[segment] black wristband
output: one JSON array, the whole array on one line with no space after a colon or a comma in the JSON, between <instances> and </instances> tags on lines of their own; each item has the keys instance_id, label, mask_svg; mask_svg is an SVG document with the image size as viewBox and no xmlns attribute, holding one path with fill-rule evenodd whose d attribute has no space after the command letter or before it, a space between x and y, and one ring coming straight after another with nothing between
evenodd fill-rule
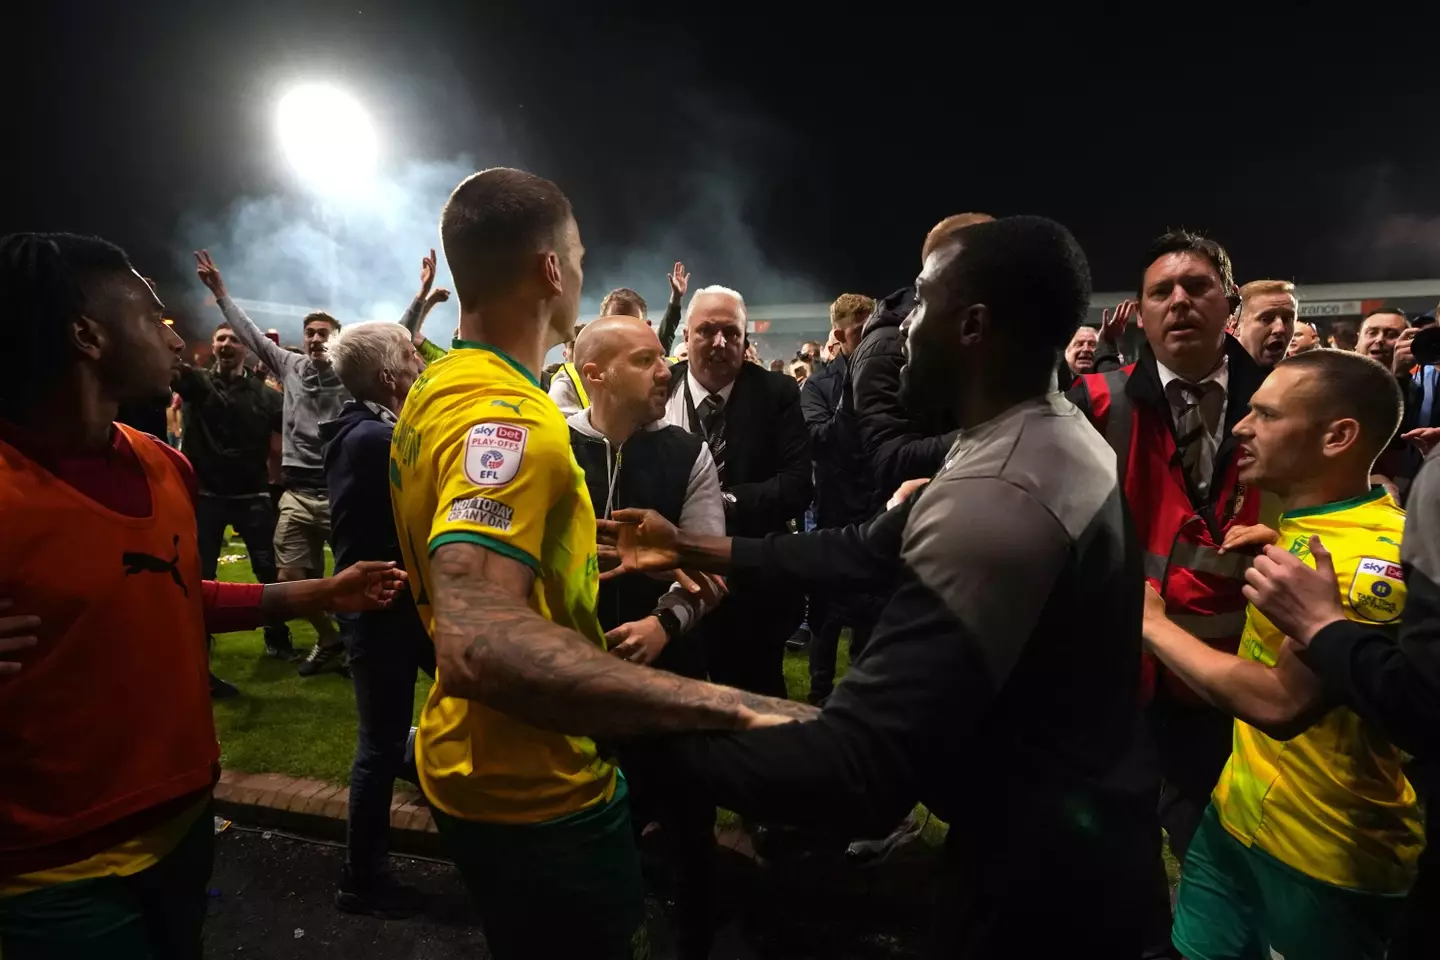
<instances>
[{"instance_id":1,"label":"black wristband","mask_svg":"<svg viewBox=\"0 0 1440 960\"><path fill-rule=\"evenodd\" d=\"M678 617L671 608L663 608L658 610L653 614L657 619L666 633L668 640L673 641L682 633L682 627Z\"/></svg>"}]
</instances>

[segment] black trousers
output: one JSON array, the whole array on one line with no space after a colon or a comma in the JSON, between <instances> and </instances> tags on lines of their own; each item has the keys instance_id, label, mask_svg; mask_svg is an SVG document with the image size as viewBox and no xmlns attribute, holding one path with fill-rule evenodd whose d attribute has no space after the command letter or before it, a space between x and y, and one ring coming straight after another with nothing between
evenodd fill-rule
<instances>
[{"instance_id":1,"label":"black trousers","mask_svg":"<svg viewBox=\"0 0 1440 960\"><path fill-rule=\"evenodd\" d=\"M738 576L732 580L730 593L717 609L707 614L698 629L703 633L706 664L713 682L759 694L783 698L787 695L783 670L785 642L794 632L804 616L804 594L796 590L778 591L772 588L758 587Z\"/></svg>"},{"instance_id":2,"label":"black trousers","mask_svg":"<svg viewBox=\"0 0 1440 960\"><path fill-rule=\"evenodd\" d=\"M853 663L863 652L883 607L883 601L866 594L857 594L852 591L818 590L811 593L809 612L813 634L809 652L809 662L812 702L833 692L839 639L844 628L851 628L850 656Z\"/></svg>"},{"instance_id":3,"label":"black trousers","mask_svg":"<svg viewBox=\"0 0 1440 960\"><path fill-rule=\"evenodd\" d=\"M253 573L257 581L263 584L276 583L277 572L273 544L276 514L272 500L265 494L237 497L224 497L202 493L197 499L196 511L198 546L203 579L213 580L217 578L218 563L226 526L233 526L245 543ZM283 647L290 643L288 627L282 622L265 626L266 644Z\"/></svg>"}]
</instances>

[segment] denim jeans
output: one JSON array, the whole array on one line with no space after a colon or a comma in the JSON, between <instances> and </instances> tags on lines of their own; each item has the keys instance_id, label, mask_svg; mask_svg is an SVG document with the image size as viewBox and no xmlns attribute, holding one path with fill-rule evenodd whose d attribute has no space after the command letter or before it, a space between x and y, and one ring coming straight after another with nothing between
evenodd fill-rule
<instances>
[{"instance_id":1,"label":"denim jeans","mask_svg":"<svg viewBox=\"0 0 1440 960\"><path fill-rule=\"evenodd\" d=\"M275 583L277 572L273 549L273 536L276 520L275 508L267 494L232 498L201 493L197 499L196 511L198 544L203 579L216 580L220 554L227 525L233 527L245 543L253 573L257 581L263 584ZM265 639L268 646L287 647L290 643L289 629L283 621L265 626Z\"/></svg>"},{"instance_id":2,"label":"denim jeans","mask_svg":"<svg viewBox=\"0 0 1440 960\"><path fill-rule=\"evenodd\" d=\"M341 632L348 642L358 717L358 741L351 772L347 834L347 866L351 877L361 885L383 872L388 851L389 813L395 777L405 771L405 751L414 711L414 692L418 669L434 676L434 651L408 597L402 597L392 610L342 617ZM407 776L414 779L413 760Z\"/></svg>"}]
</instances>

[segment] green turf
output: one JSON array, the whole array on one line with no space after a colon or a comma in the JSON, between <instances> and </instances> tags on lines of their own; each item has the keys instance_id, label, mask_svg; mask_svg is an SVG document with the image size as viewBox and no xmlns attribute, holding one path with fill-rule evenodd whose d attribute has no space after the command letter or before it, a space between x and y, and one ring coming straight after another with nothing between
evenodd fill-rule
<instances>
[{"instance_id":1,"label":"green turf","mask_svg":"<svg viewBox=\"0 0 1440 960\"><path fill-rule=\"evenodd\" d=\"M217 635L211 665L216 675L240 687L241 696L213 704L224 766L247 772L272 772L347 784L355 745L357 723L351 682L332 672L304 679L297 674L297 665L264 657L262 630ZM242 542L232 536L222 550L219 579L236 582L255 582ZM804 701L809 691L808 658L804 652L786 651L784 669L789 697ZM295 620L289 625L296 650L307 651L316 640L311 624ZM837 659L837 678L849 667L848 640L842 639ZM429 680L422 675L416 686L416 718L429 688Z\"/></svg>"}]
</instances>

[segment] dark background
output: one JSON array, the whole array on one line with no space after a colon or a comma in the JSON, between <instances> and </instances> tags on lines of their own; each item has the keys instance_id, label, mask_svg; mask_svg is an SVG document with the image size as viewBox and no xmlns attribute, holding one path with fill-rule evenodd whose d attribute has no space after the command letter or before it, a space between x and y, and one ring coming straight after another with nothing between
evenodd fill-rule
<instances>
[{"instance_id":1,"label":"dark background","mask_svg":"<svg viewBox=\"0 0 1440 960\"><path fill-rule=\"evenodd\" d=\"M415 2L86 4L67 1L31 5L8 65L5 229L71 229L99 234L125 245L142 271L194 291L184 266L186 217L216 216L237 199L293 192L272 135L274 98L296 79L329 79L350 89L373 115L389 162L469 155L478 165L519 164L554 179L572 196L589 252L587 294L628 279L654 299L664 297L659 262L683 257L701 282L734 285L756 302L830 298L847 289L882 295L913 277L924 232L942 216L966 210L1046 214L1071 226L1090 256L1097 291L1133 287L1143 245L1163 228L1182 225L1212 233L1231 249L1239 280L1278 276L1306 283L1436 276L1440 244L1439 82L1427 26L1391 20L1366 23L1354 6L1337 22L1311 8L1262 15L1204 7L1171 7L1172 20L1160 23L1151 7L1091 7L1062 19L1039 10L1011 25L990 5L927 13L878 12L840 17L823 6L660 6L600 16L582 6ZM744 237L710 228L717 211L744 228ZM636 251L646 251L645 277L630 278Z\"/></svg>"}]
</instances>

